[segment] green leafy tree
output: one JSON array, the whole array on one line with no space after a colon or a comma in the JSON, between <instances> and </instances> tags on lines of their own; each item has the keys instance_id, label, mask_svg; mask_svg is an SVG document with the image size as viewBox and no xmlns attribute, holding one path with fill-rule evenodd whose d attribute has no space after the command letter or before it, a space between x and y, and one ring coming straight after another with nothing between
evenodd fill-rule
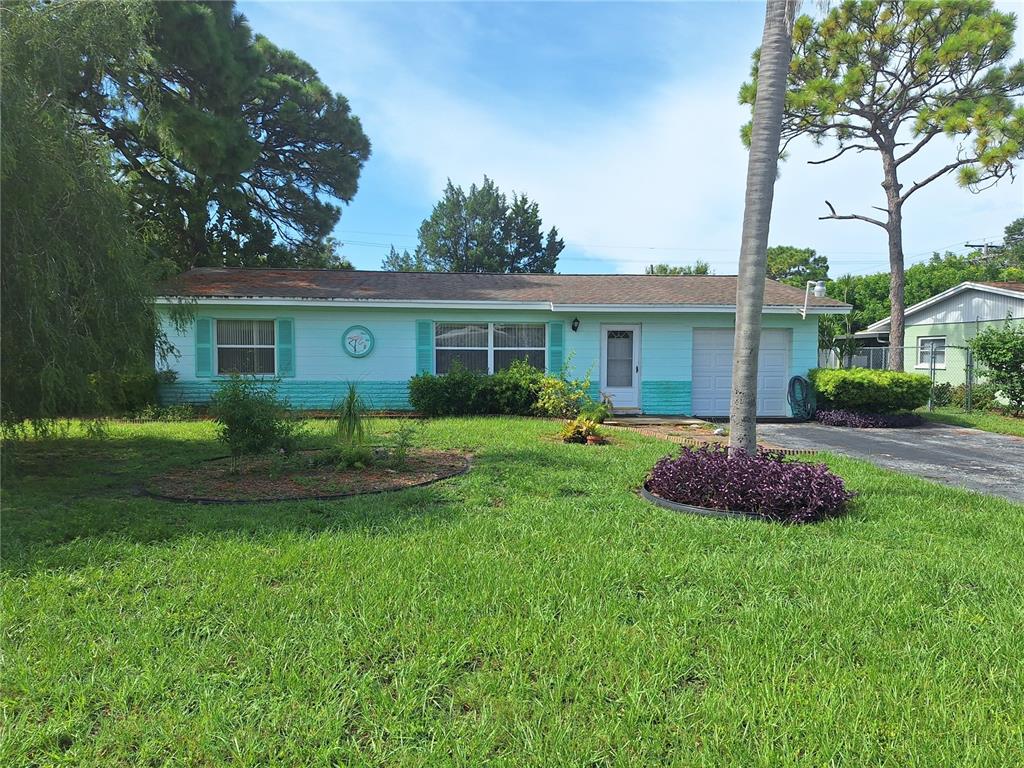
<instances>
[{"instance_id":1,"label":"green leafy tree","mask_svg":"<svg viewBox=\"0 0 1024 768\"><path fill-rule=\"evenodd\" d=\"M880 160L885 201L880 214L841 213L829 202L827 219L863 221L886 231L890 265L891 369L902 369L904 291L903 210L910 197L928 184L955 172L961 185L980 190L1011 173L1024 145L1024 111L1013 99L1024 92L1024 62L1005 64L1011 52L1016 21L1012 14L995 11L990 0L959 0L955 2L857 2L846 0L817 20L804 15L796 22L784 118L783 149L798 136L809 136L817 145L834 140L837 151L816 163L826 163L852 151L876 153ZM912 171L910 163L927 144L942 134L954 142L945 162ZM742 86L740 102L754 104L759 63L755 52L752 82Z\"/></svg>"},{"instance_id":2,"label":"green leafy tree","mask_svg":"<svg viewBox=\"0 0 1024 768\"><path fill-rule=\"evenodd\" d=\"M0 184L4 193L0 210L0 249L4 255L0 279L0 382L3 419L8 422L78 413L103 406L90 382L90 374L120 372L149 363L155 337L150 274L143 235L132 216L130 202L110 173L110 145L76 126L74 108L66 96L81 77L81 59L108 61L119 67L146 57L143 34L148 22L147 8L131 2L112 0L102 3L5 3L0 11L0 35L3 120L0 124Z\"/></svg>"},{"instance_id":3,"label":"green leafy tree","mask_svg":"<svg viewBox=\"0 0 1024 768\"><path fill-rule=\"evenodd\" d=\"M417 248L412 254L405 248L400 254L392 244L388 255L382 262L381 268L385 271L418 272L426 271L426 266L422 254L421 249Z\"/></svg>"},{"instance_id":4,"label":"green leafy tree","mask_svg":"<svg viewBox=\"0 0 1024 768\"><path fill-rule=\"evenodd\" d=\"M828 280L828 261L826 256L817 254L814 249L789 246L774 246L767 249L767 277L801 288L805 287L808 281Z\"/></svg>"},{"instance_id":5,"label":"green leafy tree","mask_svg":"<svg viewBox=\"0 0 1024 768\"><path fill-rule=\"evenodd\" d=\"M991 327L984 330L968 342L977 359L982 365L987 376L1009 402L1013 414L1020 415L1024 410L1024 321L1008 321L1001 327Z\"/></svg>"},{"instance_id":6,"label":"green leafy tree","mask_svg":"<svg viewBox=\"0 0 1024 768\"><path fill-rule=\"evenodd\" d=\"M82 124L112 142L116 167L141 215L155 226L154 248L178 270L201 265L250 266L283 261L300 262L304 254L315 254L341 216L337 201L350 201L356 192L359 173L371 148L345 97L332 93L309 64L252 32L233 2L154 3L151 23L147 27L148 57L126 62L87 58L76 92Z\"/></svg>"},{"instance_id":7,"label":"green leafy tree","mask_svg":"<svg viewBox=\"0 0 1024 768\"><path fill-rule=\"evenodd\" d=\"M647 266L645 270L645 274L650 275L708 275L712 274L711 268L709 263L699 259L693 264L674 266L666 263L652 264Z\"/></svg>"},{"instance_id":8,"label":"green leafy tree","mask_svg":"<svg viewBox=\"0 0 1024 768\"><path fill-rule=\"evenodd\" d=\"M1024 265L1024 217L1021 217L1008 224L1004 231L1004 247L1008 252L1008 256L1018 264Z\"/></svg>"},{"instance_id":9,"label":"green leafy tree","mask_svg":"<svg viewBox=\"0 0 1024 768\"><path fill-rule=\"evenodd\" d=\"M564 242L554 226L543 236L539 206L524 194L513 193L511 203L492 180L485 176L481 186L471 185L468 193L448 180L442 198L419 228L419 246L411 262L400 257L385 259L385 269L391 263L421 265L428 271L521 273L526 272L554 272L559 254L564 248Z\"/></svg>"}]
</instances>

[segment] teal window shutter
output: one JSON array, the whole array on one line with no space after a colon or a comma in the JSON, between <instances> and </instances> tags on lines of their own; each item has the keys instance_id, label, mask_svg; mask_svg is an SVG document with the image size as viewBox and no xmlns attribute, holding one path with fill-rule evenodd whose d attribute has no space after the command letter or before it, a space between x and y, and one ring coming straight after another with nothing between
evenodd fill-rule
<instances>
[{"instance_id":1,"label":"teal window shutter","mask_svg":"<svg viewBox=\"0 0 1024 768\"><path fill-rule=\"evenodd\" d=\"M213 374L213 319L208 317L196 317L195 344L195 374L197 378L210 378Z\"/></svg>"},{"instance_id":2,"label":"teal window shutter","mask_svg":"<svg viewBox=\"0 0 1024 768\"><path fill-rule=\"evenodd\" d=\"M556 375L560 374L564 363L564 322L549 322L548 330L547 369L549 373Z\"/></svg>"},{"instance_id":3,"label":"teal window shutter","mask_svg":"<svg viewBox=\"0 0 1024 768\"><path fill-rule=\"evenodd\" d=\"M294 321L290 318L279 318L276 322L276 333L277 377L295 377L295 354Z\"/></svg>"},{"instance_id":4,"label":"teal window shutter","mask_svg":"<svg viewBox=\"0 0 1024 768\"><path fill-rule=\"evenodd\" d=\"M428 320L417 320L416 325L416 373L434 373L434 335L433 322Z\"/></svg>"}]
</instances>

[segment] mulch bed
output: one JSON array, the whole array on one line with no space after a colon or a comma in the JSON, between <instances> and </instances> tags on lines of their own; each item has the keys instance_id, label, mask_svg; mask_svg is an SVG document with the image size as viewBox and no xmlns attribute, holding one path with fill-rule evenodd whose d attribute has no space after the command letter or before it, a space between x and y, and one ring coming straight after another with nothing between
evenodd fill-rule
<instances>
[{"instance_id":1,"label":"mulch bed","mask_svg":"<svg viewBox=\"0 0 1024 768\"><path fill-rule=\"evenodd\" d=\"M338 468L332 465L315 465L311 460L320 452L307 450L296 454L289 466L282 466L277 458L271 456L243 459L237 472L232 471L230 459L226 457L177 468L148 480L141 489L146 495L166 500L194 503L232 503L285 501L306 499L325 500L390 491L425 485L467 472L470 466L469 457L462 453L424 450L410 451L404 467L399 469L382 464L359 468ZM303 458L310 459L310 466L303 466Z\"/></svg>"}]
</instances>

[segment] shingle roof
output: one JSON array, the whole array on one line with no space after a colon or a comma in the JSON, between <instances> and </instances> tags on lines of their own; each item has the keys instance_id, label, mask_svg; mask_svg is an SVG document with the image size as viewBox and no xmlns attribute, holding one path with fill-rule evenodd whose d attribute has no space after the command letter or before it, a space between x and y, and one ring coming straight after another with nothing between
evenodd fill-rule
<instances>
[{"instance_id":1,"label":"shingle roof","mask_svg":"<svg viewBox=\"0 0 1024 768\"><path fill-rule=\"evenodd\" d=\"M989 281L985 281L980 284L996 288L1013 291L1024 293L1024 282Z\"/></svg>"},{"instance_id":2,"label":"shingle roof","mask_svg":"<svg viewBox=\"0 0 1024 768\"><path fill-rule=\"evenodd\" d=\"M258 297L389 301L472 301L530 303L534 302L564 305L679 305L734 306L738 279L734 276L566 275L546 274L430 273L333 270L197 268L178 276L163 287L162 295L207 298L235 298ZM766 280L764 304L770 307L804 306L804 291L772 280ZM847 308L847 304L828 298L812 298L809 306Z\"/></svg>"}]
</instances>

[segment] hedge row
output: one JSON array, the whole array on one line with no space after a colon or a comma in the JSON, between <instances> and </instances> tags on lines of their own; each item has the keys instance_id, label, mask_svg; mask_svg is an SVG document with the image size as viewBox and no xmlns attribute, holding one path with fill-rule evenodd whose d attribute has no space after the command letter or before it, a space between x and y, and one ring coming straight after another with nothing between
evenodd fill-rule
<instances>
[{"instance_id":1,"label":"hedge row","mask_svg":"<svg viewBox=\"0 0 1024 768\"><path fill-rule=\"evenodd\" d=\"M889 413L914 410L927 404L931 388L930 378L926 375L883 370L854 368L850 369L815 369L810 372L810 379L816 390L819 408L874 413Z\"/></svg>"}]
</instances>

